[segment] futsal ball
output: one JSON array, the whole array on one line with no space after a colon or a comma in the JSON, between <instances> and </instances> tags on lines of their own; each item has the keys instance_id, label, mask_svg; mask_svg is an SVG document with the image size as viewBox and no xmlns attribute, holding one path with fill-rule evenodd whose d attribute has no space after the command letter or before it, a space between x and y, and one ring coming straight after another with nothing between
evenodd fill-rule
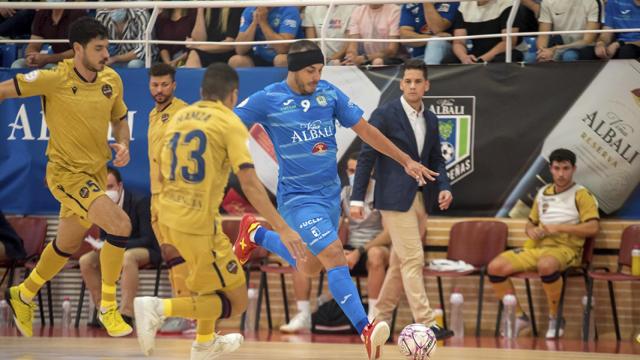
<instances>
[{"instance_id":1,"label":"futsal ball","mask_svg":"<svg viewBox=\"0 0 640 360\"><path fill-rule=\"evenodd\" d=\"M441 145L441 149L442 155L446 163L450 162L454 158L455 154L455 149L453 145L451 143L447 142L442 142Z\"/></svg>"},{"instance_id":2,"label":"futsal ball","mask_svg":"<svg viewBox=\"0 0 640 360\"><path fill-rule=\"evenodd\" d=\"M405 327L400 334L398 340L399 351L408 359L417 360L427 360L431 358L435 352L436 346L436 338L434 332L428 327L423 324L410 324Z\"/></svg>"}]
</instances>

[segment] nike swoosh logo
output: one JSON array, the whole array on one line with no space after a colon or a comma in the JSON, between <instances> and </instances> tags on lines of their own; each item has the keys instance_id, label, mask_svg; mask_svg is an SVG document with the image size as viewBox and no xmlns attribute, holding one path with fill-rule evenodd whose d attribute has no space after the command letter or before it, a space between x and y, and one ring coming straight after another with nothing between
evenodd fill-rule
<instances>
[{"instance_id":1,"label":"nike swoosh logo","mask_svg":"<svg viewBox=\"0 0 640 360\"><path fill-rule=\"evenodd\" d=\"M343 304L345 304L348 299L353 295L351 294L347 294L349 295L346 295L340 303Z\"/></svg>"}]
</instances>

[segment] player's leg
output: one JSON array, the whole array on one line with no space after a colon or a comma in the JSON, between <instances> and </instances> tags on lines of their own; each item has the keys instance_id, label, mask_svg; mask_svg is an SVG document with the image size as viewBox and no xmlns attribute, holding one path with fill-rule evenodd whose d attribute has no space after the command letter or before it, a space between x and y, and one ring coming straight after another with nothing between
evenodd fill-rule
<instances>
[{"instance_id":1,"label":"player's leg","mask_svg":"<svg viewBox=\"0 0 640 360\"><path fill-rule=\"evenodd\" d=\"M18 328L23 335L28 337L32 336L32 328L33 312L35 307L32 303L32 300L43 285L54 277L64 266L67 263L68 259L80 246L87 228L76 215L70 215L72 216L60 218L57 236L55 240L49 243L45 248L35 268L30 274L25 281L18 285L6 290L5 296L14 314L14 319ZM68 215L63 206L61 214Z\"/></svg>"},{"instance_id":2,"label":"player's leg","mask_svg":"<svg viewBox=\"0 0 640 360\"><path fill-rule=\"evenodd\" d=\"M172 297L180 297L189 296L191 293L186 284L186 280L189 273L189 269L184 259L180 255L178 251L174 246L167 244L161 244L161 250L162 256L168 268L169 276L172 292ZM177 317L167 319L159 331L161 333L182 333L194 328L195 323L191 320Z\"/></svg>"},{"instance_id":3,"label":"player's leg","mask_svg":"<svg viewBox=\"0 0 640 360\"><path fill-rule=\"evenodd\" d=\"M99 304L101 299L101 279L99 259L99 252L95 251L90 251L79 258L79 266L82 277L87 289L94 304Z\"/></svg>"},{"instance_id":4,"label":"player's leg","mask_svg":"<svg viewBox=\"0 0 640 360\"><path fill-rule=\"evenodd\" d=\"M132 325L133 315L133 301L137 293L139 281L139 269L144 266L148 265L150 262L150 253L148 249L144 248L133 248L125 251L123 261L122 274L120 283L121 291L121 297L120 312L124 320L130 325Z\"/></svg>"},{"instance_id":5,"label":"player's leg","mask_svg":"<svg viewBox=\"0 0 640 360\"><path fill-rule=\"evenodd\" d=\"M311 279L306 275L300 271L296 271L292 275L293 280L294 294L296 301L298 313L294 316L288 324L284 324L280 327L280 331L288 333L294 333L301 330L308 330L311 326L311 310L310 306L311 284Z\"/></svg>"},{"instance_id":6,"label":"player's leg","mask_svg":"<svg viewBox=\"0 0 640 360\"><path fill-rule=\"evenodd\" d=\"M536 266L542 281L543 288L546 294L549 308L549 326L546 334L546 338L555 338L556 323L560 320L560 326L558 334L561 338L564 334L565 319L558 319L557 313L558 311L558 306L562 291L563 283L562 271L571 266L578 265L580 257L573 249L566 247L560 246L558 247L549 247L541 249L541 256L538 258Z\"/></svg>"}]
</instances>

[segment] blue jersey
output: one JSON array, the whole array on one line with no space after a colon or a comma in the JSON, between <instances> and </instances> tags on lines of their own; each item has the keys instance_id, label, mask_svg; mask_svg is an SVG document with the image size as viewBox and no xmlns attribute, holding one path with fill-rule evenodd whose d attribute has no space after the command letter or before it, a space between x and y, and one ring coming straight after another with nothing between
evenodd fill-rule
<instances>
[{"instance_id":1,"label":"blue jersey","mask_svg":"<svg viewBox=\"0 0 640 360\"><path fill-rule=\"evenodd\" d=\"M640 28L640 6L635 4L634 0L608 0L605 9L605 20L604 25L613 29L636 28ZM624 32L616 34L617 39L627 42L640 41L640 32Z\"/></svg>"},{"instance_id":2,"label":"blue jersey","mask_svg":"<svg viewBox=\"0 0 640 360\"><path fill-rule=\"evenodd\" d=\"M304 201L311 197L320 198L325 194L335 194L336 199L329 199L339 203L340 183L337 172L337 144L335 136L337 126L352 127L361 119L364 111L356 105L341 91L329 82L321 80L312 95L301 95L292 91L285 80L268 86L247 98L236 107L235 112L248 127L256 123L263 126L273 142L279 166L277 198L279 206L288 206L299 200Z\"/></svg>"},{"instance_id":3,"label":"blue jersey","mask_svg":"<svg viewBox=\"0 0 640 360\"><path fill-rule=\"evenodd\" d=\"M269 10L268 19L269 25L273 31L279 34L290 34L295 36L299 35L299 31L301 27L301 20L299 10L295 7L291 6L289 7L274 7ZM254 45L252 49L254 53L265 61L272 62L276 55L275 50L267 45ZM253 20L253 15L256 9L255 7L248 7L243 10L241 18L239 32L246 32ZM254 41L260 41L266 40L261 28L258 26L256 30Z\"/></svg>"},{"instance_id":4,"label":"blue jersey","mask_svg":"<svg viewBox=\"0 0 640 360\"><path fill-rule=\"evenodd\" d=\"M415 32L419 34L431 34L426 23L426 18L424 12L424 7L423 3L411 3L402 5L400 23L400 27L412 27ZM437 2L433 5L442 18L446 19L452 24L460 3L445 3ZM412 57L423 57L425 50L425 46L419 47L407 47L409 50Z\"/></svg>"}]
</instances>

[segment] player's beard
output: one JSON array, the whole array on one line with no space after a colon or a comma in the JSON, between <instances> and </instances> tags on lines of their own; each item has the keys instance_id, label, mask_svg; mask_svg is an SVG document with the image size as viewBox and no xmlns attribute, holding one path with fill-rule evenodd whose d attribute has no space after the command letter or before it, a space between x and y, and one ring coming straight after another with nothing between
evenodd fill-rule
<instances>
[{"instance_id":1,"label":"player's beard","mask_svg":"<svg viewBox=\"0 0 640 360\"><path fill-rule=\"evenodd\" d=\"M85 58L84 60L83 58L83 63L84 67L90 71L95 72L99 72L103 70L105 66L107 59L104 59L95 66L94 66Z\"/></svg>"},{"instance_id":2,"label":"player's beard","mask_svg":"<svg viewBox=\"0 0 640 360\"><path fill-rule=\"evenodd\" d=\"M164 105L165 104L171 99L172 95L165 95L160 93L153 96L155 102L160 105Z\"/></svg>"},{"instance_id":3,"label":"player's beard","mask_svg":"<svg viewBox=\"0 0 640 360\"><path fill-rule=\"evenodd\" d=\"M318 83L310 82L306 84L298 79L296 78L295 80L299 89L300 89L301 95L310 95L314 93L316 89ZM307 88L311 88L308 92Z\"/></svg>"}]
</instances>

